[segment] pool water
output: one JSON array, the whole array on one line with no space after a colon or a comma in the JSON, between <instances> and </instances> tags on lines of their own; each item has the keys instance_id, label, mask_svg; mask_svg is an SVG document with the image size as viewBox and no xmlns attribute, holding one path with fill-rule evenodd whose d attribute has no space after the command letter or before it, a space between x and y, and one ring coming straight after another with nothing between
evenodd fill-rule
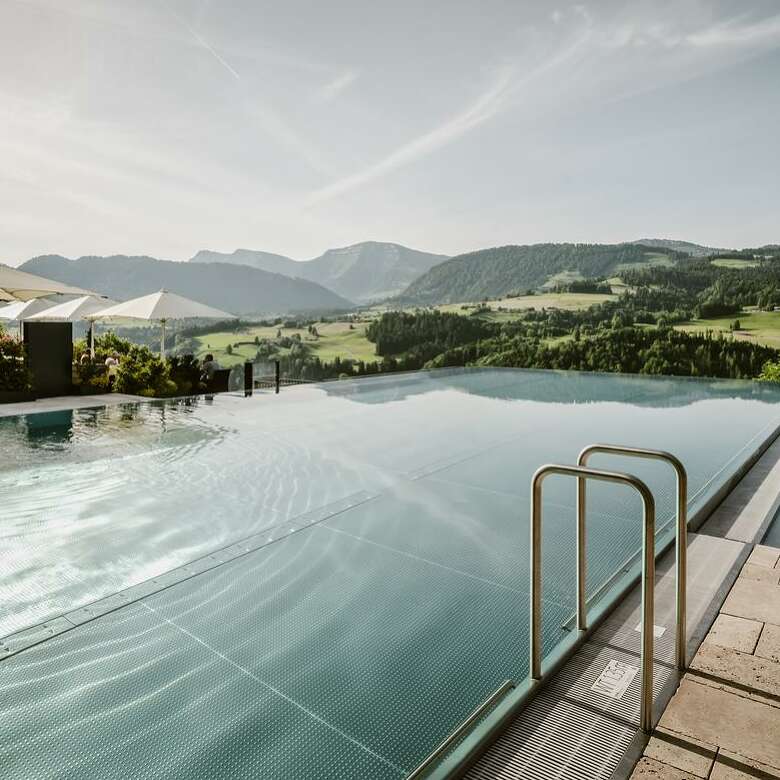
<instances>
[{"instance_id":1,"label":"pool water","mask_svg":"<svg viewBox=\"0 0 780 780\"><path fill-rule=\"evenodd\" d=\"M292 388L281 393L142 404L0 419L0 508L3 566L0 637L58 618L80 626L0 662L5 778L243 777L288 778L402 778L504 679L524 679L528 663L529 485L532 472L545 461L573 463L581 447L597 442L666 449L679 456L688 469L690 510L700 507L780 424L779 390L751 382L654 378L506 369L462 369L399 375ZM566 639L574 605L574 483L554 476L545 482L543 569L545 654ZM588 592L596 595L624 569L641 545L641 505L628 487L595 484L588 492ZM646 480L657 496L659 533L668 535L674 508L674 475L665 464L594 455L590 465L629 471ZM141 594L133 603L90 621L84 606L129 588ZM241 553L192 565L196 576L167 580L165 573L241 541Z\"/></svg>"}]
</instances>

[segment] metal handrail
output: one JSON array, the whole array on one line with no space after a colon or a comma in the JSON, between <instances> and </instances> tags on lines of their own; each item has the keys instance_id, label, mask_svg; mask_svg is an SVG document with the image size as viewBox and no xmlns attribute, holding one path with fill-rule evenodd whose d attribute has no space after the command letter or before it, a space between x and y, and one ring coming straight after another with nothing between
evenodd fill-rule
<instances>
[{"instance_id":1,"label":"metal handrail","mask_svg":"<svg viewBox=\"0 0 780 780\"><path fill-rule=\"evenodd\" d=\"M585 467L590 456L597 453L610 453L631 457L661 460L670 464L675 469L677 482L676 539L676 632L675 636L676 664L679 671L686 671L686 633L687 527L687 472L681 461L677 457L666 451L606 444L594 444L583 449L578 456L577 464ZM585 559L585 522L586 480L578 477L577 498L577 532L578 536L577 549L578 558L577 565L577 625L580 630L586 630L587 624L585 589L586 564Z\"/></svg>"},{"instance_id":2,"label":"metal handrail","mask_svg":"<svg viewBox=\"0 0 780 780\"><path fill-rule=\"evenodd\" d=\"M427 772L449 749L483 714L515 687L514 681L506 680L481 704L451 733L436 747L432 753L407 776L407 780L420 780Z\"/></svg>"},{"instance_id":3,"label":"metal handrail","mask_svg":"<svg viewBox=\"0 0 780 780\"><path fill-rule=\"evenodd\" d=\"M640 727L646 734L652 730L653 627L655 563L655 500L648 486L637 477L626 473L598 470L579 465L546 464L542 466L534 473L531 483L531 513L530 536L531 559L530 598L530 677L539 682L542 678L541 651L542 647L541 614L541 597L542 593L541 564L542 483L546 477L554 474L594 480L628 485L636 490L642 499L644 509L642 555L642 606L640 663L641 677Z\"/></svg>"}]
</instances>

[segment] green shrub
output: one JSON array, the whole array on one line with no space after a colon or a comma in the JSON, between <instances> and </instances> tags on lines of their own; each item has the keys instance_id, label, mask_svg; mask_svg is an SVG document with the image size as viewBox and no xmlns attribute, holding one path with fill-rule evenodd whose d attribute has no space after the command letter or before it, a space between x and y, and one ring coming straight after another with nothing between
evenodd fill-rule
<instances>
[{"instance_id":1,"label":"green shrub","mask_svg":"<svg viewBox=\"0 0 780 780\"><path fill-rule=\"evenodd\" d=\"M25 361L24 343L0 330L0 391L15 392L30 390L31 384L31 377Z\"/></svg>"},{"instance_id":2,"label":"green shrub","mask_svg":"<svg viewBox=\"0 0 780 780\"><path fill-rule=\"evenodd\" d=\"M201 380L201 369L200 362L192 355L175 355L167 358L167 363L170 379L176 384L177 392L181 395L195 394L202 391L203 387Z\"/></svg>"},{"instance_id":3,"label":"green shrub","mask_svg":"<svg viewBox=\"0 0 780 780\"><path fill-rule=\"evenodd\" d=\"M121 355L114 388L117 392L154 397L162 397L175 395L177 391L176 383L171 380L167 364L162 362L159 357L144 346L131 345L127 354Z\"/></svg>"},{"instance_id":4,"label":"green shrub","mask_svg":"<svg viewBox=\"0 0 780 780\"><path fill-rule=\"evenodd\" d=\"M762 367L762 371L758 378L760 381L780 382L780 362L767 361Z\"/></svg>"},{"instance_id":5,"label":"green shrub","mask_svg":"<svg viewBox=\"0 0 780 780\"><path fill-rule=\"evenodd\" d=\"M109 389L108 378L108 373L104 363L93 362L81 363L79 360L78 367L78 374L82 387L94 389L96 391L105 391Z\"/></svg>"}]
</instances>

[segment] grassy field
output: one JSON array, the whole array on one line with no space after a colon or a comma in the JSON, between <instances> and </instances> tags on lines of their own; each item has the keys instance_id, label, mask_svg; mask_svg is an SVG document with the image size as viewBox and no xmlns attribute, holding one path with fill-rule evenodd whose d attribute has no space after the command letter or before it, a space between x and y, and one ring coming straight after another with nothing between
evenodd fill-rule
<instances>
[{"instance_id":1,"label":"grassy field","mask_svg":"<svg viewBox=\"0 0 780 780\"><path fill-rule=\"evenodd\" d=\"M375 360L374 345L365 338L366 322L355 322L352 331L347 321L316 323L319 338L312 337L305 329L281 328L282 335L290 337L299 332L303 342L323 361L331 361L336 357L370 361ZM274 326L270 327L257 326L247 328L239 332L217 332L197 337L195 354L199 358L210 352L222 366L228 367L254 359L257 349L253 339L276 338L278 328ZM233 354L227 354L226 349L228 345L232 346Z\"/></svg>"},{"instance_id":2,"label":"grassy field","mask_svg":"<svg viewBox=\"0 0 780 780\"><path fill-rule=\"evenodd\" d=\"M676 265L676 261L666 254L659 252L650 252L645 254L645 260L633 263L623 263L616 266L615 270L619 272L627 270L638 270L654 266L672 267Z\"/></svg>"},{"instance_id":3,"label":"grassy field","mask_svg":"<svg viewBox=\"0 0 780 780\"><path fill-rule=\"evenodd\" d=\"M731 333L730 326L735 320L739 320L740 330L732 332L735 338L780 349L780 312L767 312L752 310L728 317L709 319L701 319L675 326L677 329L688 332L703 332L708 330L725 333Z\"/></svg>"},{"instance_id":4,"label":"grassy field","mask_svg":"<svg viewBox=\"0 0 780 780\"><path fill-rule=\"evenodd\" d=\"M579 270L565 270L550 276L542 286L545 289L551 289L569 284L576 281L582 281L584 277Z\"/></svg>"},{"instance_id":5,"label":"grassy field","mask_svg":"<svg viewBox=\"0 0 780 780\"><path fill-rule=\"evenodd\" d=\"M720 258L712 261L712 265L725 268L740 269L753 267L757 267L761 264L756 260L736 258Z\"/></svg>"},{"instance_id":6,"label":"grassy field","mask_svg":"<svg viewBox=\"0 0 780 780\"><path fill-rule=\"evenodd\" d=\"M504 315L497 318L511 318L514 312L518 313L532 309L553 308L565 310L578 310L585 309L594 304L616 299L616 295L588 293L545 293L537 295L530 295L487 301L486 304L494 315ZM435 307L441 311L468 314L471 309L463 309L463 305L473 307L478 304L463 304L459 303L442 305ZM503 309L509 311L499 311L499 307Z\"/></svg>"}]
</instances>

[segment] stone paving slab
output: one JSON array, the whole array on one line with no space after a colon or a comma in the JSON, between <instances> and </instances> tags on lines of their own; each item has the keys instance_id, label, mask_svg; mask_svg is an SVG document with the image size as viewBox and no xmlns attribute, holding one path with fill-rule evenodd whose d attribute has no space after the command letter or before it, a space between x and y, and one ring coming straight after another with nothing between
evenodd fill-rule
<instances>
[{"instance_id":1,"label":"stone paving slab","mask_svg":"<svg viewBox=\"0 0 780 780\"><path fill-rule=\"evenodd\" d=\"M747 653L753 653L759 640L764 624L760 622L724 614L720 614L717 618L705 640L705 642Z\"/></svg>"},{"instance_id":2,"label":"stone paving slab","mask_svg":"<svg viewBox=\"0 0 780 780\"><path fill-rule=\"evenodd\" d=\"M772 577L780 570L780 549L759 545L754 548L727 598L719 615L690 665L632 775L633 780L653 778L707 778L714 780L780 779L780 587Z\"/></svg>"},{"instance_id":3,"label":"stone paving slab","mask_svg":"<svg viewBox=\"0 0 780 780\"><path fill-rule=\"evenodd\" d=\"M659 727L654 733L645 750L645 757L687 773L686 775L698 778L708 778L718 751L718 747L689 737L683 736Z\"/></svg>"},{"instance_id":4,"label":"stone paving slab","mask_svg":"<svg viewBox=\"0 0 780 780\"><path fill-rule=\"evenodd\" d=\"M663 763L643 756L640 760L632 776L632 780L691 780L695 778L707 777L680 770L668 764Z\"/></svg>"},{"instance_id":5,"label":"stone paving slab","mask_svg":"<svg viewBox=\"0 0 780 780\"><path fill-rule=\"evenodd\" d=\"M755 654L760 657L765 658L780 664L780 627L766 623L764 626L755 650Z\"/></svg>"},{"instance_id":6,"label":"stone paving slab","mask_svg":"<svg viewBox=\"0 0 780 780\"><path fill-rule=\"evenodd\" d=\"M774 569L780 559L780 549L761 545L756 545L750 555L747 562L749 564L769 569Z\"/></svg>"},{"instance_id":7,"label":"stone paving slab","mask_svg":"<svg viewBox=\"0 0 780 780\"><path fill-rule=\"evenodd\" d=\"M729 648L721 647L705 641L690 666L690 671L697 673L709 682L714 681L720 684L724 682L745 690L746 694L756 698L768 698L771 705L774 696L776 705L780 707L780 665L770 660ZM777 738L780 742L780 731Z\"/></svg>"},{"instance_id":8,"label":"stone paving slab","mask_svg":"<svg viewBox=\"0 0 780 780\"><path fill-rule=\"evenodd\" d=\"M771 707L722 688L717 688L695 681L691 676L686 675L672 701L660 720L660 725L673 731L720 747L741 756L764 763L780 771L780 708Z\"/></svg>"},{"instance_id":9,"label":"stone paving slab","mask_svg":"<svg viewBox=\"0 0 780 780\"><path fill-rule=\"evenodd\" d=\"M751 760L747 760L741 756L721 750L718 755L709 778L713 780L772 780L780 777L780 772L770 767Z\"/></svg>"},{"instance_id":10,"label":"stone paving slab","mask_svg":"<svg viewBox=\"0 0 780 780\"><path fill-rule=\"evenodd\" d=\"M750 580L739 577L735 583L725 602L721 611L727 614L746 618L766 623L780 625L780 586L769 582Z\"/></svg>"},{"instance_id":11,"label":"stone paving slab","mask_svg":"<svg viewBox=\"0 0 780 780\"><path fill-rule=\"evenodd\" d=\"M771 569L757 564L747 564L739 575L745 579L766 582L774 584L780 584L780 568L776 567Z\"/></svg>"}]
</instances>

